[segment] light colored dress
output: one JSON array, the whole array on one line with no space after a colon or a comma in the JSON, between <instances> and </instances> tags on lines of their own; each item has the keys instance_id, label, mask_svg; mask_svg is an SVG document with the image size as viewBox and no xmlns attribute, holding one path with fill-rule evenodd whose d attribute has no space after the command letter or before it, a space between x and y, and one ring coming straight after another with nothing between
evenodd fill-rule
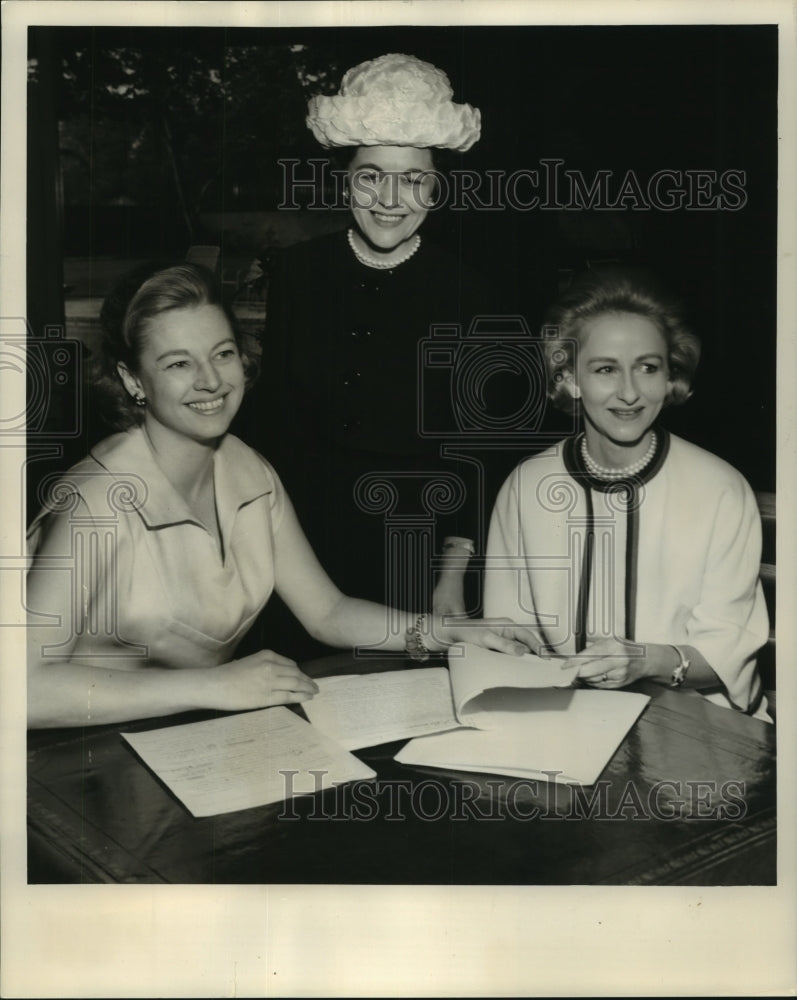
<instances>
[{"instance_id":1,"label":"light colored dress","mask_svg":"<svg viewBox=\"0 0 797 1000\"><path fill-rule=\"evenodd\" d=\"M487 549L484 604L486 616L506 616L538 628L554 652L572 656L594 639L611 637L695 647L719 676L724 689L708 695L712 701L766 718L755 656L768 638L768 620L759 575L762 527L754 495L746 480L721 458L659 429L657 454L634 483L613 485L589 476L573 438L521 463L502 486L493 511Z\"/></svg>"},{"instance_id":2,"label":"light colored dress","mask_svg":"<svg viewBox=\"0 0 797 1000\"><path fill-rule=\"evenodd\" d=\"M157 465L143 429L136 428L103 440L88 456L53 483L48 503L29 529L29 551L36 553L28 579L38 572L60 572L72 595L72 621L52 621L52 642L45 653L58 659L58 646L78 634L70 658L72 662L130 670L151 666L175 668L211 667L231 660L238 644L268 600L274 586L274 536L279 530L284 503L283 488L273 468L258 454L232 435L227 435L214 455L214 486L223 553L214 537L196 518ZM46 624L48 608L31 607L31 622ZM57 520L68 519L70 531L53 531ZM63 551L54 550L53 537L70 540L59 545Z\"/></svg>"}]
</instances>

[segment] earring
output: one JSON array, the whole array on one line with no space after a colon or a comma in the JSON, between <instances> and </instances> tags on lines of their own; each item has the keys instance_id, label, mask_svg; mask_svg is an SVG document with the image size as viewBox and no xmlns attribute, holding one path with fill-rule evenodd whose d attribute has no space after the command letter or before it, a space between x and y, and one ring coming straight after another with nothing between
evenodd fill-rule
<instances>
[{"instance_id":1,"label":"earring","mask_svg":"<svg viewBox=\"0 0 797 1000\"><path fill-rule=\"evenodd\" d=\"M142 407L146 406L147 402L146 398L142 393L133 397L135 405Z\"/></svg>"},{"instance_id":2,"label":"earring","mask_svg":"<svg viewBox=\"0 0 797 1000\"><path fill-rule=\"evenodd\" d=\"M555 374L554 379L561 387L562 383L572 399L579 399L581 395L580 387L575 382L571 371L564 372L560 371Z\"/></svg>"}]
</instances>

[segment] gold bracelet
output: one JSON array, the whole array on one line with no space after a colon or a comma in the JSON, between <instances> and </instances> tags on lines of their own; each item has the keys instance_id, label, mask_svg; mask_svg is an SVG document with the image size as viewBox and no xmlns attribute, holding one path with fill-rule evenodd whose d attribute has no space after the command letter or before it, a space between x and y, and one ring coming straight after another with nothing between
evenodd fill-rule
<instances>
[{"instance_id":1,"label":"gold bracelet","mask_svg":"<svg viewBox=\"0 0 797 1000\"><path fill-rule=\"evenodd\" d=\"M430 659L431 653L425 645L423 639L422 630L424 621L426 618L426 614L421 614L416 620L413 626L407 630L405 638L405 649L411 659L420 662L425 662Z\"/></svg>"}]
</instances>

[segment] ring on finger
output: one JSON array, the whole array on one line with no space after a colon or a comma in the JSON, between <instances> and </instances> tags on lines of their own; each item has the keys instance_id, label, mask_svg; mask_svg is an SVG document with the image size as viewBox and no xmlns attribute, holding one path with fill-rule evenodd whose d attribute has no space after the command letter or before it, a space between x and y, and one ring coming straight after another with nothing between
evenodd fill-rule
<instances>
[{"instance_id":1,"label":"ring on finger","mask_svg":"<svg viewBox=\"0 0 797 1000\"><path fill-rule=\"evenodd\" d=\"M604 682L608 681L608 675L607 673L603 673L600 678L600 682L604 683Z\"/></svg>"}]
</instances>

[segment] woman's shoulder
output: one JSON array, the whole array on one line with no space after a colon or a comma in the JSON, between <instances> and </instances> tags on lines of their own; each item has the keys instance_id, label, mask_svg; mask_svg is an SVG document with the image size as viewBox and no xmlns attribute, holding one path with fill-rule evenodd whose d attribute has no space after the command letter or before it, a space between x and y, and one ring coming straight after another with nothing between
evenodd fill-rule
<instances>
[{"instance_id":1,"label":"woman's shoulder","mask_svg":"<svg viewBox=\"0 0 797 1000\"><path fill-rule=\"evenodd\" d=\"M235 435L228 433L223 440L219 450L219 457L223 465L225 474L229 477L233 477L240 482L244 491L250 488L263 488L263 492L282 491L282 485L278 472L269 460Z\"/></svg>"},{"instance_id":2,"label":"woman's shoulder","mask_svg":"<svg viewBox=\"0 0 797 1000\"><path fill-rule=\"evenodd\" d=\"M564 450L567 444L567 438L523 459L515 466L505 481L505 488L526 488L531 484L535 484L547 476L552 475L562 476L569 475L564 460Z\"/></svg>"},{"instance_id":3,"label":"woman's shoulder","mask_svg":"<svg viewBox=\"0 0 797 1000\"><path fill-rule=\"evenodd\" d=\"M474 282L478 284L486 283L486 279L480 270L475 266L463 255L455 252L446 245L434 239L427 238L422 234L419 252L409 260L417 267L421 267L428 273L437 273L449 276L456 276L458 283L466 286Z\"/></svg>"},{"instance_id":4,"label":"woman's shoulder","mask_svg":"<svg viewBox=\"0 0 797 1000\"><path fill-rule=\"evenodd\" d=\"M719 487L726 485L731 488L743 490L751 488L742 473L727 461L719 456L695 444L670 433L669 438L668 463L684 482L712 483Z\"/></svg>"},{"instance_id":5,"label":"woman's shoulder","mask_svg":"<svg viewBox=\"0 0 797 1000\"><path fill-rule=\"evenodd\" d=\"M116 511L117 479L95 456L93 450L65 471L48 476L39 484L38 509L26 532L28 553L30 557L40 549L43 538L49 533L67 530L67 522L77 519L84 522L89 519L113 516ZM114 439L124 438L124 433L104 440L96 447L101 451L113 451ZM123 442L116 440L117 447Z\"/></svg>"},{"instance_id":6,"label":"woman's shoulder","mask_svg":"<svg viewBox=\"0 0 797 1000\"><path fill-rule=\"evenodd\" d=\"M227 433L223 439L219 448L219 453L225 460L234 464L238 467L257 472L264 472L275 475L272 464L258 451L246 443L242 439L231 433Z\"/></svg>"},{"instance_id":7,"label":"woman's shoulder","mask_svg":"<svg viewBox=\"0 0 797 1000\"><path fill-rule=\"evenodd\" d=\"M286 502L285 490L278 473L273 465L260 453L232 434L227 434L223 440L218 454L225 483L225 491L233 497L234 505L240 507L249 504L256 499L266 502L270 510L273 530L277 530L282 520Z\"/></svg>"},{"instance_id":8,"label":"woman's shoulder","mask_svg":"<svg viewBox=\"0 0 797 1000\"><path fill-rule=\"evenodd\" d=\"M279 264L283 263L289 266L300 264L308 264L317 260L332 260L341 256L346 249L346 229L342 228L331 232L296 241L280 248L273 254L275 261Z\"/></svg>"},{"instance_id":9,"label":"woman's shoulder","mask_svg":"<svg viewBox=\"0 0 797 1000\"><path fill-rule=\"evenodd\" d=\"M543 472L551 471L556 469L565 470L564 453L570 439L566 438L542 450L523 459L517 467L517 471L524 476L535 476Z\"/></svg>"},{"instance_id":10,"label":"woman's shoulder","mask_svg":"<svg viewBox=\"0 0 797 1000\"><path fill-rule=\"evenodd\" d=\"M282 298L289 303L291 312L298 309L313 313L327 308L329 298L351 272L355 263L346 241L346 229L292 243L269 253L270 261L268 266L269 282L268 294L271 298L272 306ZM273 322L275 316L271 314L266 321Z\"/></svg>"},{"instance_id":11,"label":"woman's shoulder","mask_svg":"<svg viewBox=\"0 0 797 1000\"><path fill-rule=\"evenodd\" d=\"M43 482L43 507L52 507L54 498L58 498L53 506L60 507L61 500L72 494L79 494L88 502L101 496L105 496L110 480L117 478L112 469L120 463L125 466L127 475L135 475L137 471L131 449L131 444L137 428L132 431L123 431L103 439L91 448L87 455L65 471L52 476Z\"/></svg>"}]
</instances>

